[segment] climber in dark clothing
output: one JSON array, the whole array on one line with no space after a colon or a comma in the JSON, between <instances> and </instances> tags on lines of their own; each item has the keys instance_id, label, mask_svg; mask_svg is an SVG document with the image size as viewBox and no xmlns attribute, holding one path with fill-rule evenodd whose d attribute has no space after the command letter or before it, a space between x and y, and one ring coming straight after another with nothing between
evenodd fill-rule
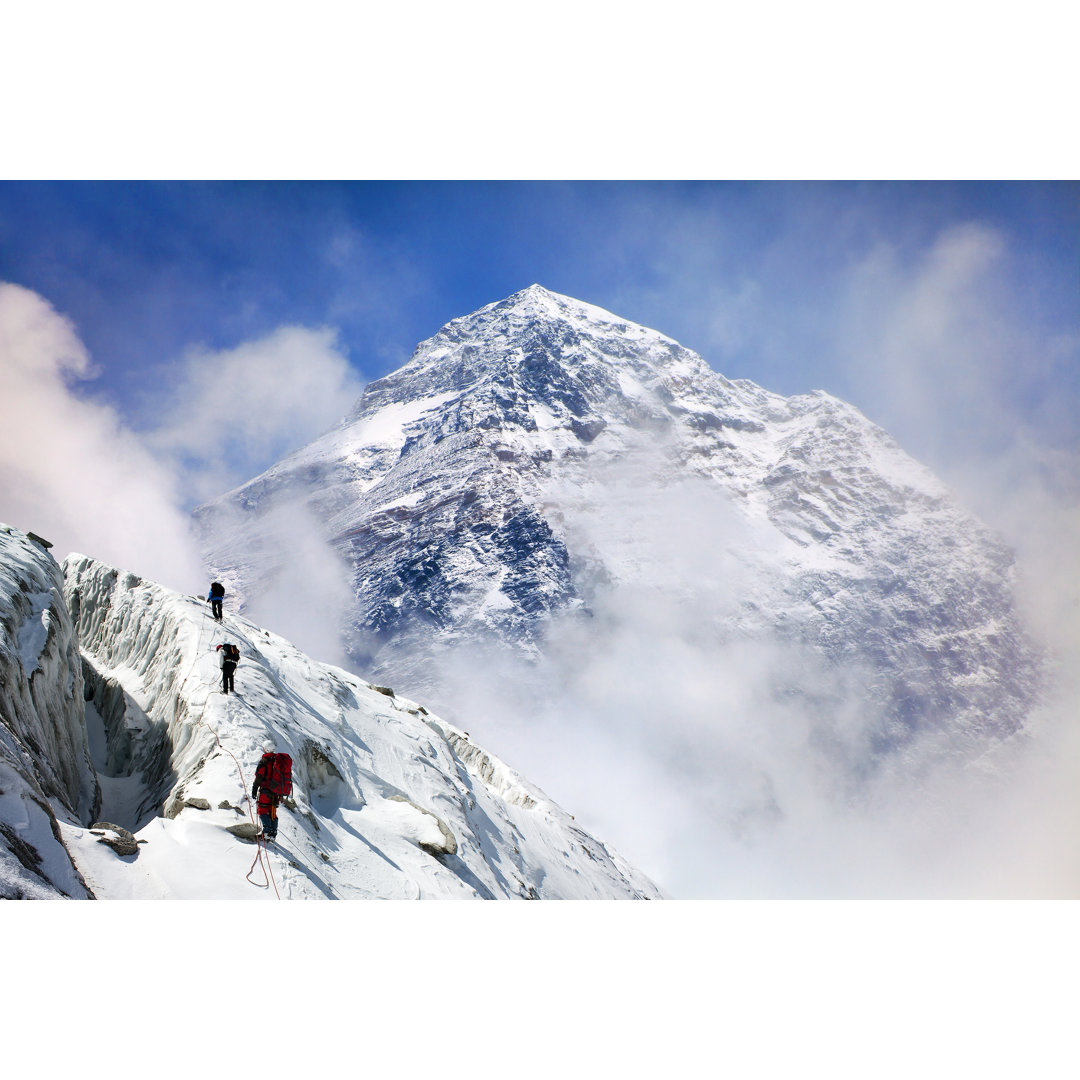
<instances>
[{"instance_id":1,"label":"climber in dark clothing","mask_svg":"<svg viewBox=\"0 0 1080 1080\"><path fill-rule=\"evenodd\" d=\"M232 689L235 693L234 678L234 672L240 657L238 647L230 643L226 643L216 646L220 653L219 662L222 672L222 691L227 695Z\"/></svg>"},{"instance_id":2,"label":"climber in dark clothing","mask_svg":"<svg viewBox=\"0 0 1080 1080\"><path fill-rule=\"evenodd\" d=\"M223 617L222 610L222 604L225 593L223 586L218 582L213 582L210 588L210 592L207 598L211 604L213 617L217 621L221 621Z\"/></svg>"}]
</instances>

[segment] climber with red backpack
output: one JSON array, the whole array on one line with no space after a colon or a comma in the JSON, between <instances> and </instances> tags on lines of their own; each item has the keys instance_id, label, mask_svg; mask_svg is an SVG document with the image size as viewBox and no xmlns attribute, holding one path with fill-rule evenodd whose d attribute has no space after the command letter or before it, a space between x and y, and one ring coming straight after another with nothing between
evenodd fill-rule
<instances>
[{"instance_id":1,"label":"climber with red backpack","mask_svg":"<svg viewBox=\"0 0 1080 1080\"><path fill-rule=\"evenodd\" d=\"M235 693L234 678L235 669L240 659L239 649L236 645L227 642L217 646L215 650L220 652L219 662L222 672L222 692L227 695L232 689Z\"/></svg>"},{"instance_id":2,"label":"climber with red backpack","mask_svg":"<svg viewBox=\"0 0 1080 1080\"><path fill-rule=\"evenodd\" d=\"M283 798L289 797L292 792L292 760L289 754L276 751L274 742L266 742L263 747L263 754L256 769L251 797L257 798L257 810L262 827L261 837L268 841L276 840L278 825L277 808Z\"/></svg>"}]
</instances>

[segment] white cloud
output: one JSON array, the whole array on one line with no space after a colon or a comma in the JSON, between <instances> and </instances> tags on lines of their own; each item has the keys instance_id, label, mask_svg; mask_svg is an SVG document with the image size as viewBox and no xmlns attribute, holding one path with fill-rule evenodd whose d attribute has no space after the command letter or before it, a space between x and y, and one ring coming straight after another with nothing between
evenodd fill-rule
<instances>
[{"instance_id":1,"label":"white cloud","mask_svg":"<svg viewBox=\"0 0 1080 1080\"><path fill-rule=\"evenodd\" d=\"M343 417L359 395L363 385L347 361L332 330L282 327L262 339L219 351L192 349L179 362L150 375L159 384L149 389L143 422L148 444L183 467L186 496L195 501L207 500L246 480L317 436Z\"/></svg>"},{"instance_id":2,"label":"white cloud","mask_svg":"<svg viewBox=\"0 0 1080 1080\"><path fill-rule=\"evenodd\" d=\"M188 514L193 500L215 496L254 475L340 419L360 393L361 385L337 346L333 331L285 327L262 339L220 352L191 350L179 365L149 373L142 433L131 430L113 407L81 396L76 383L93 377L93 363L73 324L36 293L17 285L0 284L0 364L4 387L0 399L0 519L53 541L58 559L72 551L91 555L185 592L202 592L206 578ZM347 573L325 551L301 549L304 535L294 511L275 530L275 549L289 553L296 565L309 564L302 589L290 581L260 599L255 614L314 654L332 659L340 655L333 629L349 594Z\"/></svg>"},{"instance_id":3,"label":"white cloud","mask_svg":"<svg viewBox=\"0 0 1080 1080\"><path fill-rule=\"evenodd\" d=\"M201 587L202 574L186 516L178 509L176 476L153 457L110 407L85 400L74 391L71 381L92 376L91 360L72 323L36 293L17 285L0 283L0 368L4 386L0 399L0 513L9 524L36 532L54 543L58 559L72 551L88 554L185 591Z\"/></svg>"},{"instance_id":4,"label":"white cloud","mask_svg":"<svg viewBox=\"0 0 1080 1080\"><path fill-rule=\"evenodd\" d=\"M1080 443L1080 332L1055 329L1039 306L1040 279L1020 265L1005 233L973 221L941 231L929 246L907 254L894 244L882 243L848 269L843 300L833 318L832 341L853 401L912 453L952 480L950 473L981 467L988 475L1003 468L1045 473L1062 452L1070 456L1066 471L1073 472Z\"/></svg>"},{"instance_id":5,"label":"white cloud","mask_svg":"<svg viewBox=\"0 0 1080 1080\"><path fill-rule=\"evenodd\" d=\"M1044 646L1070 664L1080 664L1080 335L1046 327L1041 320L1037 286L1018 267L1007 236L987 226L971 223L943 231L928 248L906 259L895 246L883 245L851 269L846 309L837 317L836 341L867 412L952 486L959 498L1011 544L1018 555L1017 597Z\"/></svg>"},{"instance_id":6,"label":"white cloud","mask_svg":"<svg viewBox=\"0 0 1080 1080\"><path fill-rule=\"evenodd\" d=\"M581 824L679 897L1031 897L1076 895L1080 880L1074 833L1080 805L1074 782L1080 762L1069 706L1076 693L1059 686L1022 737L972 768L941 754L932 737L906 748L902 759L867 770L878 720L862 669L826 666L810 649L779 639L768 616L758 627L741 605L748 595L761 605L763 576L751 566L758 553L780 558L785 540L766 522L750 525L703 482L666 483L648 462L623 460L591 490L548 491L549 513L565 510L571 552L588 554L616 572L594 582L589 618L566 616L553 625L539 666L500 646L461 648L436 659L441 699L430 702L573 813Z\"/></svg>"},{"instance_id":7,"label":"white cloud","mask_svg":"<svg viewBox=\"0 0 1080 1080\"><path fill-rule=\"evenodd\" d=\"M246 542L251 543L252 529L257 529L258 547L272 554L274 568L257 592L245 597L245 616L290 640L301 651L324 662L344 667L348 666L343 644L353 605L352 569L330 543L323 538L323 527L301 497L282 502L260 516L256 525L243 521L243 515L237 511L237 528L247 528Z\"/></svg>"},{"instance_id":8,"label":"white cloud","mask_svg":"<svg viewBox=\"0 0 1080 1080\"><path fill-rule=\"evenodd\" d=\"M985 445L988 425L999 427L1009 414L1000 390L1018 344L1008 323L999 273L1006 252L1003 240L994 230L973 224L948 230L914 260L905 261L895 246L883 243L849 269L845 307L839 312L836 331L838 353L846 360L847 373L864 409L902 441L919 440L921 452L944 458L975 438Z\"/></svg>"}]
</instances>

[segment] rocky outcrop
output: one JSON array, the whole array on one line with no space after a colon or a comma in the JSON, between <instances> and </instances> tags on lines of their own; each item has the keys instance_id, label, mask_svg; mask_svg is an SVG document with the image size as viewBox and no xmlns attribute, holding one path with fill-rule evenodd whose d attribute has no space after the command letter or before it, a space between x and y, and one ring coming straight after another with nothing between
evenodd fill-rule
<instances>
[{"instance_id":1,"label":"rocky outcrop","mask_svg":"<svg viewBox=\"0 0 1080 1080\"><path fill-rule=\"evenodd\" d=\"M99 842L112 848L118 856L136 856L139 850L136 838L130 831L120 826L107 822L95 822L90 829L91 834L97 836Z\"/></svg>"}]
</instances>

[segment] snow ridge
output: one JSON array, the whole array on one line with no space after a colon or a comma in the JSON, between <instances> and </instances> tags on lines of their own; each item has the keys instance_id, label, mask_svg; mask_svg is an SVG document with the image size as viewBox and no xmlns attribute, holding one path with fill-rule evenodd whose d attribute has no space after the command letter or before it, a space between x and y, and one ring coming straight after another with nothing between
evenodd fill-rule
<instances>
[{"instance_id":1,"label":"snow ridge","mask_svg":"<svg viewBox=\"0 0 1080 1080\"><path fill-rule=\"evenodd\" d=\"M216 624L204 603L76 554L65 561L67 599L96 687L120 687L123 697L104 718L114 783L124 781L147 793L142 803L126 794L124 806L142 808L126 826L143 845L128 868L83 830L65 827L65 836L99 897L252 897L253 884L244 874L256 847L228 830L250 823L249 789L262 744L268 737L294 758L294 797L281 811L279 841L267 857L273 873L267 898L571 898L660 896L658 889L589 837L590 856L582 857L580 833L568 815L520 777L507 798L472 765L469 738L413 702L304 655L283 639L231 613ZM217 647L228 639L242 651L234 695L220 690Z\"/></svg>"},{"instance_id":2,"label":"snow ridge","mask_svg":"<svg viewBox=\"0 0 1080 1080\"><path fill-rule=\"evenodd\" d=\"M543 792L423 706L338 668L314 661L277 635L229 612L217 623L204 603L83 555L70 555L61 568L41 546L11 527L0 529L0 898L198 899L477 898L660 898L658 887L584 831ZM256 841L250 786L266 740L294 758L294 794L281 807L278 842L264 850ZM221 692L217 646L228 639L242 651L233 694Z\"/></svg>"}]
</instances>

